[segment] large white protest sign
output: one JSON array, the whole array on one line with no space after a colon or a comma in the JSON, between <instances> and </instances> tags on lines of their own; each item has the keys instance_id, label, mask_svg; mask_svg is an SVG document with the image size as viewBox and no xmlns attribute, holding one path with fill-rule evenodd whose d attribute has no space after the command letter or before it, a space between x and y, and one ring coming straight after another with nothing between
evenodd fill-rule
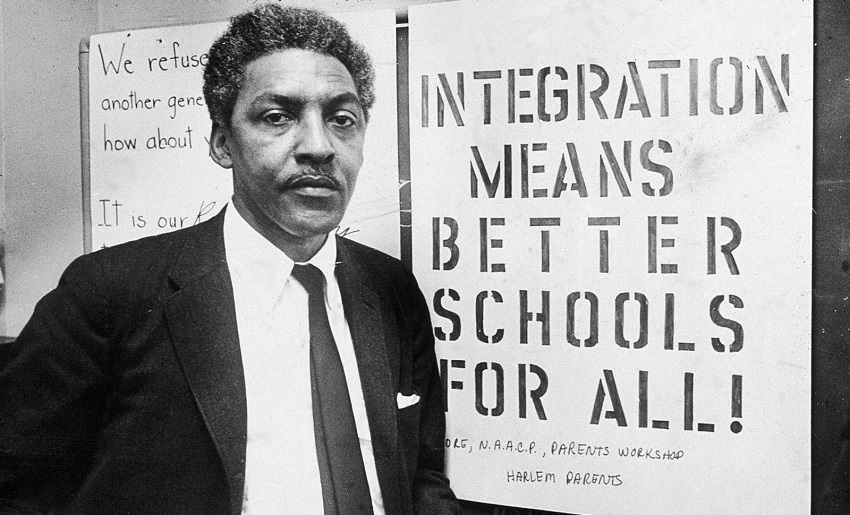
<instances>
[{"instance_id":1,"label":"large white protest sign","mask_svg":"<svg viewBox=\"0 0 850 515\"><path fill-rule=\"evenodd\" d=\"M583 513L804 513L809 506L811 183L812 175L812 2L644 1L453 2L410 7L411 186L413 222L413 266L432 309L447 406L448 472L459 497L493 503Z\"/></svg>"},{"instance_id":2,"label":"large white protest sign","mask_svg":"<svg viewBox=\"0 0 850 515\"><path fill-rule=\"evenodd\" d=\"M92 247L96 249L134 239L186 227L213 216L226 204L232 192L231 171L218 167L208 155L208 140L211 126L202 91L202 76L210 45L226 28L226 22L185 26L166 27L93 35L89 42L89 81L90 199ZM394 255L399 256L396 103L395 13L391 10L340 13L336 15L370 54L376 69L376 102L370 114L369 135L364 152L364 166L358 178L358 185L338 232Z\"/></svg>"}]
</instances>

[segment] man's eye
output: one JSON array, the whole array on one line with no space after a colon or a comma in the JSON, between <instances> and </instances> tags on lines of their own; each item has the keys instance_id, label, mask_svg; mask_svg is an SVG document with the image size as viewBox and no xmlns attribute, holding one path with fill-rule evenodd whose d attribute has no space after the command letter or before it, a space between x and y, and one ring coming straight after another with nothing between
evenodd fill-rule
<instances>
[{"instance_id":1,"label":"man's eye","mask_svg":"<svg viewBox=\"0 0 850 515\"><path fill-rule=\"evenodd\" d=\"M345 114L338 114L331 117L330 122L336 126L345 128L353 126L356 124L356 120L353 116Z\"/></svg>"},{"instance_id":2,"label":"man's eye","mask_svg":"<svg viewBox=\"0 0 850 515\"><path fill-rule=\"evenodd\" d=\"M274 125L279 125L287 122L292 119L285 114L281 112L277 111L271 111L265 114L260 118L265 122Z\"/></svg>"}]
</instances>

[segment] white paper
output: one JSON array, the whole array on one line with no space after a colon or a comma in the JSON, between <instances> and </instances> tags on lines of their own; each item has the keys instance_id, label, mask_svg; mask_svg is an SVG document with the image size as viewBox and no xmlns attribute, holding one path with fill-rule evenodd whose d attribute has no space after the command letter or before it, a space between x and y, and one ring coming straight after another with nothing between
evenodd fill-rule
<instances>
[{"instance_id":1,"label":"white paper","mask_svg":"<svg viewBox=\"0 0 850 515\"><path fill-rule=\"evenodd\" d=\"M452 2L410 7L410 96L414 270L431 306L448 405L448 472L459 497L497 504L579 513L805 513L810 503L810 345L812 129L812 2L748 2L718 1L549 2Z\"/></svg>"}]
</instances>

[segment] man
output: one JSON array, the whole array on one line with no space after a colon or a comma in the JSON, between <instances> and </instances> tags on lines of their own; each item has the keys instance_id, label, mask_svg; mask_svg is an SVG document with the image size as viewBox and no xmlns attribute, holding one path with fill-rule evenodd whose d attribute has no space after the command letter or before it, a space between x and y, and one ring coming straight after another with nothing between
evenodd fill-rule
<instances>
[{"instance_id":1,"label":"man","mask_svg":"<svg viewBox=\"0 0 850 515\"><path fill-rule=\"evenodd\" d=\"M59 511L73 513L460 513L443 471L444 414L427 306L412 276L394 259L356 243L328 235L341 221L360 169L374 74L367 55L338 22L316 11L268 5L234 18L226 33L211 47L203 87L212 120L211 155L218 164L233 171L233 203L212 220L182 231L131 242L79 258L65 271L58 287L41 300L15 345L12 359L0 373L0 506L22 511Z\"/></svg>"}]
</instances>

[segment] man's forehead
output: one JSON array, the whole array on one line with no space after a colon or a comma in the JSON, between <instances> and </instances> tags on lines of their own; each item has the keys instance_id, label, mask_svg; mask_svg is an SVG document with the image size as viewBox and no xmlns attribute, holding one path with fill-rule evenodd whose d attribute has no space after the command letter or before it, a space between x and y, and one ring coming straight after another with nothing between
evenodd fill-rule
<instances>
[{"instance_id":1,"label":"man's forehead","mask_svg":"<svg viewBox=\"0 0 850 515\"><path fill-rule=\"evenodd\" d=\"M356 86L352 75L341 61L332 56L309 50L297 49L285 49L266 54L248 63L245 68L243 88L260 88L277 85L285 85L296 88L299 84L312 87L326 87L356 92Z\"/></svg>"}]
</instances>

